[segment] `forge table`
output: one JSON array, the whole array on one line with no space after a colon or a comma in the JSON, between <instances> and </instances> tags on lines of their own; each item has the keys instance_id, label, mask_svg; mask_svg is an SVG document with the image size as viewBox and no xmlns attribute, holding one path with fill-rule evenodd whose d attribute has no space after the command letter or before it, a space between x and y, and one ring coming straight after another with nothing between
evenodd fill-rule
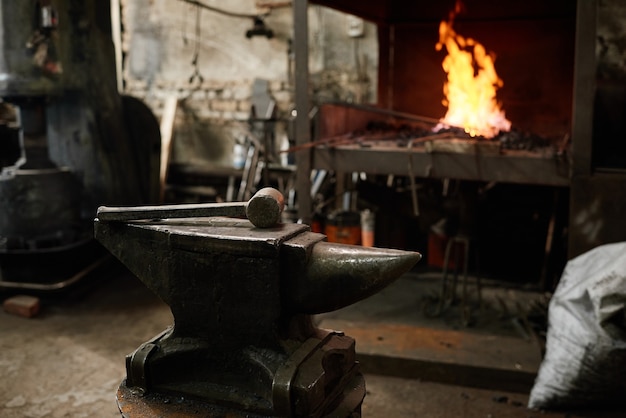
<instances>
[{"instance_id":1,"label":"forge table","mask_svg":"<svg viewBox=\"0 0 626 418\"><path fill-rule=\"evenodd\" d=\"M387 141L380 143L373 143L366 146L358 145L341 145L330 147L316 147L312 152L313 168L333 171L352 172L364 172L370 174L388 174L427 178L451 179L559 186L569 186L569 161L563 157L553 157L521 151L502 151L497 154L484 154L479 151L474 153L464 153L429 151L425 147L413 148L401 147Z\"/></svg>"},{"instance_id":2,"label":"forge table","mask_svg":"<svg viewBox=\"0 0 626 418\"><path fill-rule=\"evenodd\" d=\"M566 151L566 144L558 144L530 149L510 149L500 145L500 141L456 137L452 134L433 135L424 130L423 126L434 126L430 120L427 124L420 124L420 117L381 109L371 106L329 103L320 106L317 126L318 138L312 145L312 168L344 172L363 172L376 175L399 175L417 178L451 179L556 186L568 186L570 171L569 155ZM373 125L392 127L388 131L380 130L373 132L368 128ZM415 130L425 132L423 136L415 136ZM407 125L411 134L407 135Z\"/></svg>"}]
</instances>

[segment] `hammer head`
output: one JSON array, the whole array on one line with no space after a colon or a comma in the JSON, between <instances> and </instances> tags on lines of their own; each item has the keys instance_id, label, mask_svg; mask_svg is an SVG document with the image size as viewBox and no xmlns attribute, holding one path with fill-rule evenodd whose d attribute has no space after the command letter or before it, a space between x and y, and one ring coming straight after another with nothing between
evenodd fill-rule
<instances>
[{"instance_id":1,"label":"hammer head","mask_svg":"<svg viewBox=\"0 0 626 418\"><path fill-rule=\"evenodd\" d=\"M281 215L284 208L284 196L277 190L269 186L258 191L246 204L245 212L248 219L251 223L257 227L262 228L272 227L279 223L281 219Z\"/></svg>"}]
</instances>

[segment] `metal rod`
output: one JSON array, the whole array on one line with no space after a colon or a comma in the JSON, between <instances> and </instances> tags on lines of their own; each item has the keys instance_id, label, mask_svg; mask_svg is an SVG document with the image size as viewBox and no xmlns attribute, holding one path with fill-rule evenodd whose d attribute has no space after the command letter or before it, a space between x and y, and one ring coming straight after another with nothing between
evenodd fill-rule
<instances>
[{"instance_id":1,"label":"metal rod","mask_svg":"<svg viewBox=\"0 0 626 418\"><path fill-rule=\"evenodd\" d=\"M346 103L341 103L342 106L348 107L352 108L386 115L409 120L418 122L422 122L435 125L441 122L440 119L419 115L412 114L374 106L362 104Z\"/></svg>"}]
</instances>

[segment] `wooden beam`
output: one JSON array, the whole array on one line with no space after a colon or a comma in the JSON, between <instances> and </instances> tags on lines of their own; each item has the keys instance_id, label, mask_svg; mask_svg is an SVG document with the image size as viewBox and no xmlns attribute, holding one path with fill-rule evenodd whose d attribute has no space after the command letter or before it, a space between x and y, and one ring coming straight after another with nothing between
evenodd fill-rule
<instances>
[{"instance_id":1,"label":"wooden beam","mask_svg":"<svg viewBox=\"0 0 626 418\"><path fill-rule=\"evenodd\" d=\"M160 125L161 139L160 179L160 192L159 201L163 202L164 198L168 166L171 149L171 145L174 128L174 123L178 102L178 98L175 96L169 96L165 101Z\"/></svg>"}]
</instances>

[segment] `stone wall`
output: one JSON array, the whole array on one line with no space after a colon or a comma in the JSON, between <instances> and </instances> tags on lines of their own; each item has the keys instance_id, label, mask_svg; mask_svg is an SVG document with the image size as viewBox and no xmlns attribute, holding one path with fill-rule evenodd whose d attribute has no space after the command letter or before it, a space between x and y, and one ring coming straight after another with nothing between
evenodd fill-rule
<instances>
[{"instance_id":1,"label":"stone wall","mask_svg":"<svg viewBox=\"0 0 626 418\"><path fill-rule=\"evenodd\" d=\"M267 27L273 31L273 37L255 36L248 39L245 32L253 27L253 19L229 16L212 10L200 9L181 0L121 0L123 68L124 92L145 100L157 116L161 116L164 100L171 95L180 99L171 162L198 163L208 162L223 165L231 164L234 141L246 131L250 114L252 85L255 79L268 80L270 93L276 102L278 122L276 126L278 147L286 139L286 123L293 105L293 52L290 48L293 31L293 12L290 6L274 8L264 20ZM309 10L309 58L312 98L314 102L337 100L361 103L375 102L378 55L376 26L365 21L362 36L350 36L348 32L351 17L331 9L310 5ZM231 1L203 0L209 6L241 14L255 14L261 12L254 0L235 0Z\"/></svg>"}]
</instances>

